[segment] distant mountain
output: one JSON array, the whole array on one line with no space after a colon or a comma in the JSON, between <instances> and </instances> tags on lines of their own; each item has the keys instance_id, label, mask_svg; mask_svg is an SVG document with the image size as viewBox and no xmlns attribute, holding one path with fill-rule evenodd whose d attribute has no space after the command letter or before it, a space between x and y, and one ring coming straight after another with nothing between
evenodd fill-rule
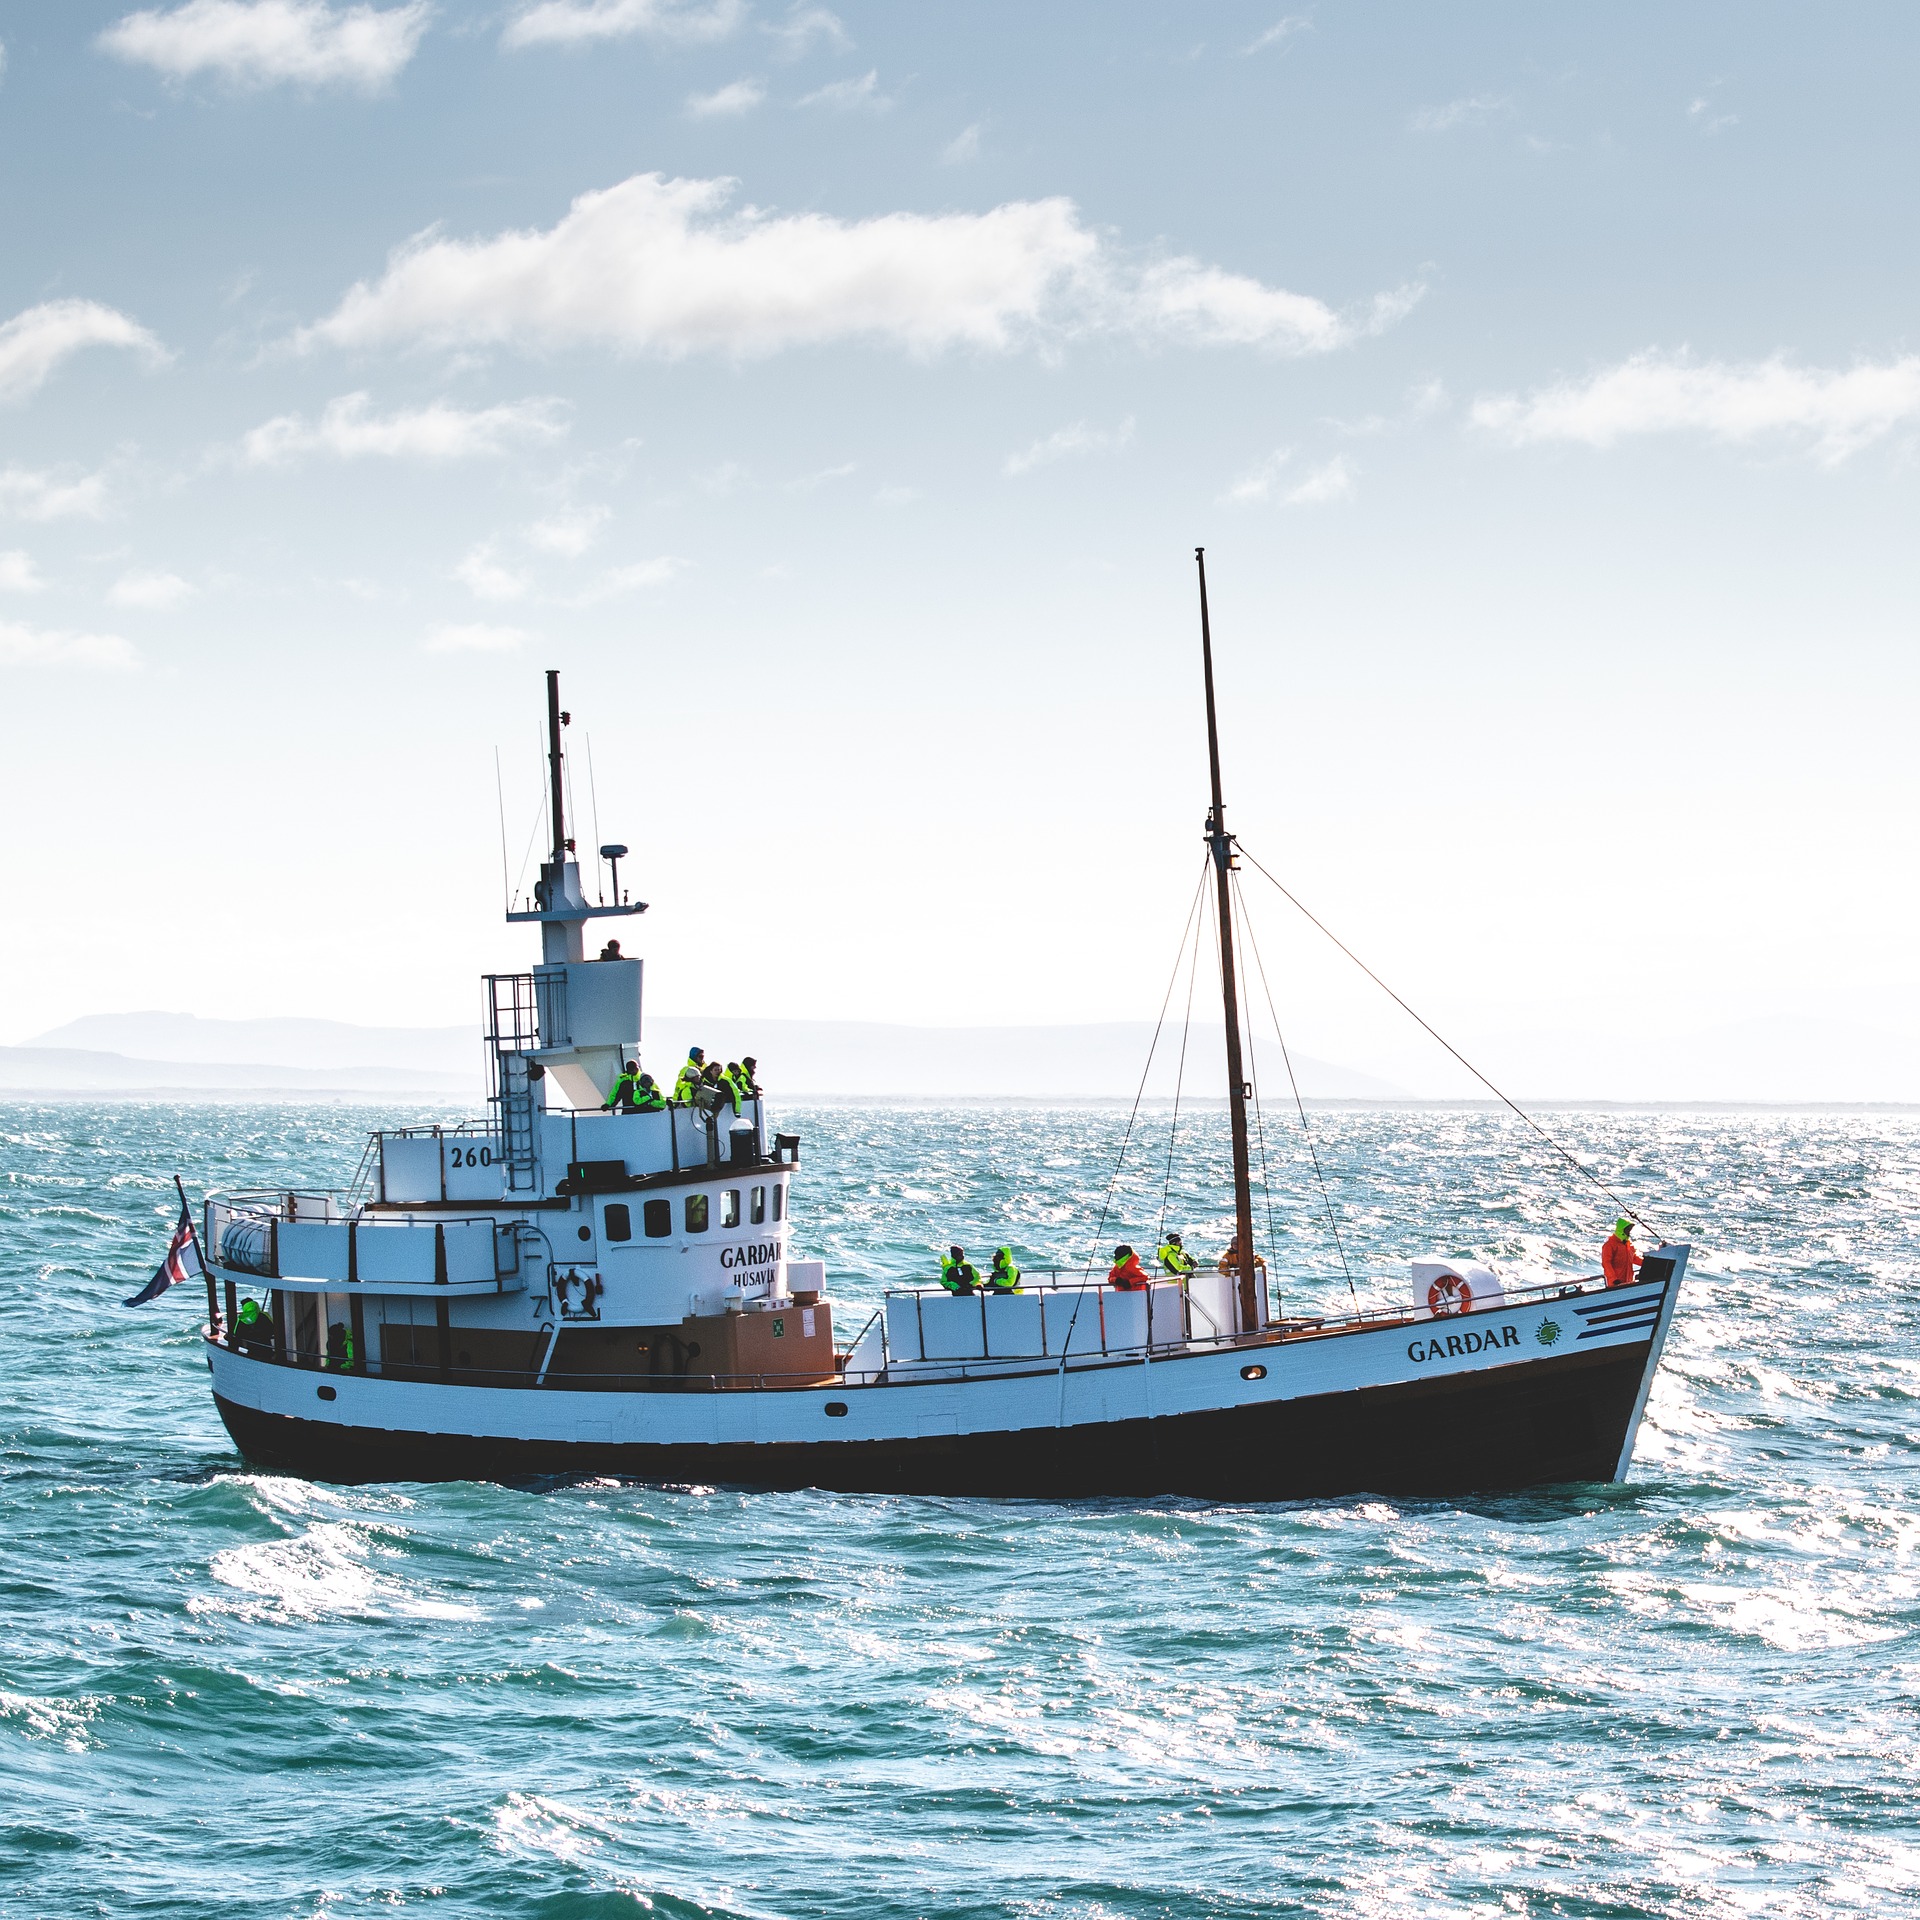
<instances>
[{"instance_id":1,"label":"distant mountain","mask_svg":"<svg viewBox=\"0 0 1920 1920\"><path fill-rule=\"evenodd\" d=\"M211 1019L183 1013L147 1011L86 1016L25 1041L27 1048L75 1048L121 1054L145 1061L308 1068L410 1069L457 1078L461 1084L477 1083L482 1072L479 1036L474 1027L386 1028L307 1018Z\"/></svg>"},{"instance_id":2,"label":"distant mountain","mask_svg":"<svg viewBox=\"0 0 1920 1920\"><path fill-rule=\"evenodd\" d=\"M66 1048L0 1047L0 1092L258 1092L466 1094L477 1100L481 1091L477 1071L459 1076L374 1066L310 1068L226 1062L203 1063L138 1059L111 1052Z\"/></svg>"},{"instance_id":3,"label":"distant mountain","mask_svg":"<svg viewBox=\"0 0 1920 1920\"><path fill-rule=\"evenodd\" d=\"M659 1077L675 1071L693 1043L724 1063L753 1053L764 1085L798 1095L899 1098L1132 1098L1140 1088L1155 1030L1149 1023L940 1028L861 1023L665 1016L647 1019L644 1064ZM1225 1098L1224 1039L1217 1026L1196 1027L1186 1045L1183 1070L1180 1030L1162 1031L1146 1081L1147 1097L1170 1097L1178 1084L1189 1098ZM1298 1054L1292 1062L1304 1098L1395 1098L1402 1091L1386 1080ZM1280 1050L1267 1041L1251 1064L1266 1103L1284 1103L1292 1099Z\"/></svg>"},{"instance_id":4,"label":"distant mountain","mask_svg":"<svg viewBox=\"0 0 1920 1920\"><path fill-rule=\"evenodd\" d=\"M930 1028L869 1023L725 1018L648 1017L642 1058L665 1081L697 1042L723 1062L753 1053L765 1084L787 1097L974 1098L1131 1098L1140 1085L1155 1030L1145 1022L1031 1027ZM218 1020L159 1011L82 1017L17 1048L0 1048L0 1088L84 1090L187 1088L464 1092L479 1100L483 1080L479 1034L472 1028L380 1028L309 1019ZM1182 1068L1179 1031L1162 1032L1145 1089L1150 1097L1171 1095L1178 1083L1190 1098L1219 1098L1225 1091L1224 1043L1212 1026L1193 1031ZM1385 1080L1298 1055L1293 1064L1304 1097L1394 1098L1401 1090ZM1268 1103L1291 1098L1280 1051L1267 1043L1251 1065Z\"/></svg>"}]
</instances>

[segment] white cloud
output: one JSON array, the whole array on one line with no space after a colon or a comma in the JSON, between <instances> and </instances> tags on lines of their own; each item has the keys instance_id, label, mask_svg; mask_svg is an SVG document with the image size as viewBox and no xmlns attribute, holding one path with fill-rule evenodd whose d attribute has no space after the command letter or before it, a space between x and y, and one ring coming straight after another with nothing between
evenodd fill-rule
<instances>
[{"instance_id":1,"label":"white cloud","mask_svg":"<svg viewBox=\"0 0 1920 1920\"><path fill-rule=\"evenodd\" d=\"M499 564L490 543L484 543L468 553L454 570L454 577L466 585L477 598L493 601L505 601L524 597L531 585L530 577Z\"/></svg>"},{"instance_id":2,"label":"white cloud","mask_svg":"<svg viewBox=\"0 0 1920 1920\"><path fill-rule=\"evenodd\" d=\"M62 361L89 346L111 346L139 351L152 365L168 357L156 337L118 310L85 299L61 299L31 307L0 326L0 401L20 400L37 391Z\"/></svg>"},{"instance_id":3,"label":"white cloud","mask_svg":"<svg viewBox=\"0 0 1920 1920\"><path fill-rule=\"evenodd\" d=\"M687 43L714 41L732 36L746 16L743 0L603 0L544 0L521 11L506 27L501 45L512 48L545 45L575 46L599 41L637 36Z\"/></svg>"},{"instance_id":4,"label":"white cloud","mask_svg":"<svg viewBox=\"0 0 1920 1920\"><path fill-rule=\"evenodd\" d=\"M586 508L565 511L535 523L524 531L528 543L540 550L575 559L585 553L611 515L605 506L594 505Z\"/></svg>"},{"instance_id":5,"label":"white cloud","mask_svg":"<svg viewBox=\"0 0 1920 1920\"><path fill-rule=\"evenodd\" d=\"M762 30L776 41L781 57L790 61L802 58L817 45L843 52L853 44L840 18L826 8L795 3L782 22L764 24Z\"/></svg>"},{"instance_id":6,"label":"white cloud","mask_svg":"<svg viewBox=\"0 0 1920 1920\"><path fill-rule=\"evenodd\" d=\"M1706 135L1713 135L1738 124L1738 115L1729 113L1715 113L1714 108L1715 104L1708 96L1696 97L1689 105L1688 114Z\"/></svg>"},{"instance_id":7,"label":"white cloud","mask_svg":"<svg viewBox=\"0 0 1920 1920\"><path fill-rule=\"evenodd\" d=\"M1449 131L1462 126L1482 124L1495 116L1511 110L1511 101L1499 96L1475 96L1417 110L1409 119L1410 129L1417 132L1436 133Z\"/></svg>"},{"instance_id":8,"label":"white cloud","mask_svg":"<svg viewBox=\"0 0 1920 1920\"><path fill-rule=\"evenodd\" d=\"M686 563L677 557L662 556L656 558L608 570L587 588L565 604L576 607L593 605L624 594L664 584L684 569Z\"/></svg>"},{"instance_id":9,"label":"white cloud","mask_svg":"<svg viewBox=\"0 0 1920 1920\"><path fill-rule=\"evenodd\" d=\"M97 45L122 59L148 65L175 79L210 71L239 86L263 86L285 81L308 85L343 84L371 92L387 86L412 57L427 27L432 10L428 0L417 0L385 10L362 4L336 8L320 0L191 0L169 12L150 9L129 14L99 35Z\"/></svg>"},{"instance_id":10,"label":"white cloud","mask_svg":"<svg viewBox=\"0 0 1920 1920\"><path fill-rule=\"evenodd\" d=\"M1181 258L1138 267L1085 225L1066 198L1007 203L983 214L890 213L860 220L728 210L734 183L646 174L578 197L554 227L459 241L428 231L394 251L381 278L353 286L333 312L299 335L299 344L362 348L411 343L450 347L513 343L537 350L591 344L672 358L703 350L748 357L835 339L879 339L925 353L960 345L1003 351L1048 336L1125 331L1205 345L1250 344L1281 352L1326 352L1393 323L1421 296L1418 287L1378 297L1360 317L1344 316L1318 300Z\"/></svg>"},{"instance_id":11,"label":"white cloud","mask_svg":"<svg viewBox=\"0 0 1920 1920\"><path fill-rule=\"evenodd\" d=\"M1131 442L1136 424L1130 416L1114 430L1095 429L1082 422L1077 422L1035 442L1026 448L1007 457L1002 470L1009 476L1018 476L1065 458L1114 451Z\"/></svg>"},{"instance_id":12,"label":"white cloud","mask_svg":"<svg viewBox=\"0 0 1920 1920\"><path fill-rule=\"evenodd\" d=\"M1375 297L1363 318L1343 315L1316 298L1270 287L1250 277L1206 266L1185 257L1149 266L1123 298L1134 328L1199 344L1260 346L1274 352L1304 354L1336 350L1363 336L1383 332L1416 306L1426 290L1417 284Z\"/></svg>"},{"instance_id":13,"label":"white cloud","mask_svg":"<svg viewBox=\"0 0 1920 1920\"><path fill-rule=\"evenodd\" d=\"M874 496L875 504L885 507L898 507L912 504L923 496L920 488L908 485L888 484L878 489Z\"/></svg>"},{"instance_id":14,"label":"white cloud","mask_svg":"<svg viewBox=\"0 0 1920 1920\"><path fill-rule=\"evenodd\" d=\"M1357 470L1345 456L1337 456L1307 475L1300 483L1285 494L1286 503L1292 505L1312 505L1325 504L1351 499L1354 493Z\"/></svg>"},{"instance_id":15,"label":"white cloud","mask_svg":"<svg viewBox=\"0 0 1920 1920\"><path fill-rule=\"evenodd\" d=\"M744 78L723 86L711 93L689 95L686 101L686 111L694 118L714 118L737 117L752 111L764 102L766 90L762 82L753 78Z\"/></svg>"},{"instance_id":16,"label":"white cloud","mask_svg":"<svg viewBox=\"0 0 1920 1920\"><path fill-rule=\"evenodd\" d=\"M801 107L821 105L840 111L860 111L887 112L894 104L892 98L879 92L877 68L862 76L832 82L802 97L797 103Z\"/></svg>"},{"instance_id":17,"label":"white cloud","mask_svg":"<svg viewBox=\"0 0 1920 1920\"><path fill-rule=\"evenodd\" d=\"M247 465L282 465L304 454L321 453L344 459L372 456L438 462L497 455L515 441L551 441L566 432L559 401L535 399L470 410L441 403L379 415L372 411L369 394L360 392L334 399L314 423L297 413L279 416L246 433L240 445L240 456Z\"/></svg>"},{"instance_id":18,"label":"white cloud","mask_svg":"<svg viewBox=\"0 0 1920 1920\"><path fill-rule=\"evenodd\" d=\"M1255 54L1276 46L1284 47L1285 43L1296 35L1310 30L1311 22L1304 17L1288 16L1281 19L1258 35L1242 50L1243 56Z\"/></svg>"},{"instance_id":19,"label":"white cloud","mask_svg":"<svg viewBox=\"0 0 1920 1920\"><path fill-rule=\"evenodd\" d=\"M426 650L433 652L472 652L491 653L512 652L534 636L520 628L480 624L442 624L430 630L423 643Z\"/></svg>"},{"instance_id":20,"label":"white cloud","mask_svg":"<svg viewBox=\"0 0 1920 1920\"><path fill-rule=\"evenodd\" d=\"M976 122L968 126L945 145L940 156L943 162L950 165L965 164L977 159L981 150L982 126Z\"/></svg>"},{"instance_id":21,"label":"white cloud","mask_svg":"<svg viewBox=\"0 0 1920 1920\"><path fill-rule=\"evenodd\" d=\"M1780 357L1735 365L1646 352L1580 381L1565 381L1527 394L1482 396L1470 411L1473 425L1513 444L1572 442L1605 449L1628 437L1662 433L1693 433L1733 445L1772 439L1809 450L1825 464L1836 464L1900 426L1920 421L1920 356L1910 355L1884 363L1860 363L1846 370L1794 367Z\"/></svg>"},{"instance_id":22,"label":"white cloud","mask_svg":"<svg viewBox=\"0 0 1920 1920\"><path fill-rule=\"evenodd\" d=\"M785 490L797 493L810 493L825 485L851 476L857 469L857 463L847 462L811 471L784 483Z\"/></svg>"},{"instance_id":23,"label":"white cloud","mask_svg":"<svg viewBox=\"0 0 1920 1920\"><path fill-rule=\"evenodd\" d=\"M102 472L73 479L63 478L52 471L27 469L14 464L0 469L0 509L25 520L41 522L70 517L101 517L106 507L106 478Z\"/></svg>"},{"instance_id":24,"label":"white cloud","mask_svg":"<svg viewBox=\"0 0 1920 1920\"><path fill-rule=\"evenodd\" d=\"M0 666L65 666L126 671L138 665L137 653L125 639L117 635L80 633L34 628L16 623L0 622Z\"/></svg>"},{"instance_id":25,"label":"white cloud","mask_svg":"<svg viewBox=\"0 0 1920 1920\"><path fill-rule=\"evenodd\" d=\"M30 556L24 550L0 550L0 591L30 593L42 591L46 583L38 573Z\"/></svg>"},{"instance_id":26,"label":"white cloud","mask_svg":"<svg viewBox=\"0 0 1920 1920\"><path fill-rule=\"evenodd\" d=\"M0 79L4 79L7 63L6 49L4 43L0 43Z\"/></svg>"},{"instance_id":27,"label":"white cloud","mask_svg":"<svg viewBox=\"0 0 1920 1920\"><path fill-rule=\"evenodd\" d=\"M1282 448L1275 451L1235 480L1219 497L1219 505L1248 505L1262 503L1272 498L1283 470L1292 459L1291 450Z\"/></svg>"},{"instance_id":28,"label":"white cloud","mask_svg":"<svg viewBox=\"0 0 1920 1920\"><path fill-rule=\"evenodd\" d=\"M124 575L109 591L108 600L117 606L150 610L162 610L173 606L192 595L195 590L189 582L176 574L165 572L147 572Z\"/></svg>"}]
</instances>

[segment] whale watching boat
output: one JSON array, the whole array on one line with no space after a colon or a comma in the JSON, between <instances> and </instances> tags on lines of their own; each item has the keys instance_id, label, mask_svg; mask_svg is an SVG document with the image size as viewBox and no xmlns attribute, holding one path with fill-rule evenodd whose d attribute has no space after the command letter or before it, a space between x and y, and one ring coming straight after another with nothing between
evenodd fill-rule
<instances>
[{"instance_id":1,"label":"whale watching boat","mask_svg":"<svg viewBox=\"0 0 1920 1920\"><path fill-rule=\"evenodd\" d=\"M586 957L588 923L645 911L620 888L616 846L612 898L589 903L568 825L559 675L547 674L546 755L550 849L528 903L509 901L508 921L539 928L539 964L484 978L487 1114L469 1123L379 1129L348 1191L279 1188L212 1194L182 1226L159 1285L190 1244L207 1278L205 1348L217 1409L242 1455L259 1468L340 1482L589 1474L671 1482L996 1496L1180 1495L1268 1501L1376 1493L1437 1496L1625 1476L1690 1251L1663 1243L1624 1286L1568 1276L1529 1286L1447 1260L1416 1264L1407 1304L1305 1319L1279 1313L1256 1248L1234 917L1240 850L1225 826L1204 565L1197 554L1211 787L1201 894L1213 894L1225 1032L1234 1242L1223 1265L1122 1290L1103 1272L1054 1271L1010 1293L898 1287L844 1339L822 1263L793 1251L805 1163L801 1138L771 1122L763 1097L701 1088L648 1112L608 1103L642 1039L642 960Z\"/></svg>"}]
</instances>

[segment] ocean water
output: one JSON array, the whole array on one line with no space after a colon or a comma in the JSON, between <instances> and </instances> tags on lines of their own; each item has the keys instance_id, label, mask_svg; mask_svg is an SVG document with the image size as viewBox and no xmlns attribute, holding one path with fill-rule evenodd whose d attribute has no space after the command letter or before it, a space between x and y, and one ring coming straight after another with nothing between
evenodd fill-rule
<instances>
[{"instance_id":1,"label":"ocean water","mask_svg":"<svg viewBox=\"0 0 1920 1920\"><path fill-rule=\"evenodd\" d=\"M1920 1115L1562 1114L1553 1123L1661 1228L1699 1248L1629 1482L1497 1498L1228 1508L1181 1500L1015 1505L591 1483L323 1488L246 1471L214 1418L194 1328L203 1293L123 1312L165 1244L176 1168L191 1187L349 1179L367 1127L418 1111L9 1103L0 1122L0 1912L43 1916L612 1916L1881 1915L1920 1908L1920 1504L1916 1504ZM837 1109L781 1114L806 1137L795 1251L825 1254L850 1332L883 1280L920 1273L947 1239L1071 1261L1094 1243L1122 1111ZM1270 1124L1262 1213L1289 1309L1390 1294L1408 1256L1434 1248L1542 1270L1591 1271L1608 1204L1574 1192L1512 1122L1482 1111L1314 1114L1345 1270L1296 1136ZM1169 1167L1166 1115L1149 1113L1109 1201L1101 1240L1149 1240L1162 1216L1219 1245L1219 1116L1186 1120Z\"/></svg>"}]
</instances>

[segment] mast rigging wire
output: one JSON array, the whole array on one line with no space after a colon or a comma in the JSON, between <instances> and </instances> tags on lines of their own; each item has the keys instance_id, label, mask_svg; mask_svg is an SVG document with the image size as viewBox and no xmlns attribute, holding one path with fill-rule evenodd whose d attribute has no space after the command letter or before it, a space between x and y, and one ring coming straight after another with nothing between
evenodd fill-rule
<instances>
[{"instance_id":1,"label":"mast rigging wire","mask_svg":"<svg viewBox=\"0 0 1920 1920\"><path fill-rule=\"evenodd\" d=\"M511 912L507 835L504 812L504 793L499 750L496 744L494 751L496 766L496 787L502 864L503 912Z\"/></svg>"},{"instance_id":2,"label":"mast rigging wire","mask_svg":"<svg viewBox=\"0 0 1920 1920\"><path fill-rule=\"evenodd\" d=\"M1241 897L1241 920L1246 929L1246 939L1252 950L1296 1106L1302 1132L1308 1146L1329 1227L1354 1304L1358 1306L1357 1294L1331 1198L1299 1089L1261 955ZM1242 894L1236 878L1236 895Z\"/></svg>"},{"instance_id":3,"label":"mast rigging wire","mask_svg":"<svg viewBox=\"0 0 1920 1920\"><path fill-rule=\"evenodd\" d=\"M1193 930L1207 876L1206 867L1212 862L1210 855L1205 861L1186 920L1156 1027L1103 1202L1100 1216L1084 1273L1090 1273L1103 1238L1115 1188L1121 1173L1148 1077L1189 935Z\"/></svg>"},{"instance_id":4,"label":"mast rigging wire","mask_svg":"<svg viewBox=\"0 0 1920 1920\"><path fill-rule=\"evenodd\" d=\"M1251 1006L1246 1013L1246 1058L1252 1095L1254 1124L1260 1152L1262 1192L1267 1224L1269 1260L1277 1268L1278 1250L1273 1221L1270 1173L1264 1135L1264 1116L1259 1093L1257 1055ZM1230 864L1228 876L1234 899L1240 910L1234 922L1236 963L1241 976L1245 976L1245 942L1249 935L1239 884Z\"/></svg>"},{"instance_id":5,"label":"mast rigging wire","mask_svg":"<svg viewBox=\"0 0 1920 1920\"><path fill-rule=\"evenodd\" d=\"M589 769L590 795L593 824L593 839L596 852L596 880L600 904L605 905L604 878L600 870L601 865L598 849L601 844L597 808L597 787L595 780L590 731L584 734Z\"/></svg>"},{"instance_id":6,"label":"mast rigging wire","mask_svg":"<svg viewBox=\"0 0 1920 1920\"><path fill-rule=\"evenodd\" d=\"M1368 966L1271 873L1236 841L1235 845L1253 867L1320 932L1457 1061L1558 1154L1615 1205L1621 1215L1635 1222L1649 1234L1660 1232L1575 1157L1439 1033Z\"/></svg>"},{"instance_id":7,"label":"mast rigging wire","mask_svg":"<svg viewBox=\"0 0 1920 1920\"><path fill-rule=\"evenodd\" d=\"M1192 1008L1197 977L1197 965L1200 942L1196 938L1192 944L1189 966L1189 989L1186 1002L1173 1108L1170 1123L1168 1150L1159 1224L1159 1244L1165 1245L1167 1215L1180 1109L1184 1082L1184 1066L1191 1032Z\"/></svg>"}]
</instances>

